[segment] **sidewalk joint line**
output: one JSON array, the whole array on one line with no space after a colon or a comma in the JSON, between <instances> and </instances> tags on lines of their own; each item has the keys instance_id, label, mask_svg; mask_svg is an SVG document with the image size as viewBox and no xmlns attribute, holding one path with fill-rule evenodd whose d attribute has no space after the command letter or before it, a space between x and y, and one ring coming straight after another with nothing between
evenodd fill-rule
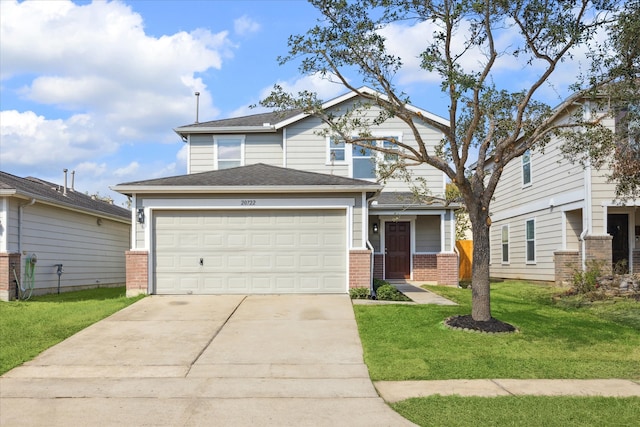
<instances>
[{"instance_id":1,"label":"sidewalk joint line","mask_svg":"<svg viewBox=\"0 0 640 427\"><path fill-rule=\"evenodd\" d=\"M244 296L242 299L233 310L225 320L220 326L212 335L207 344L203 347L190 364L187 371L184 376L185 378L188 377L193 366L199 359L205 351L211 344L214 339L216 338L219 333L229 321L238 309L242 303L246 300L248 296Z\"/></svg>"},{"instance_id":2,"label":"sidewalk joint line","mask_svg":"<svg viewBox=\"0 0 640 427\"><path fill-rule=\"evenodd\" d=\"M496 385L501 389L508 393L508 394L512 396L516 396L517 395L513 393L507 389L495 380L494 379L490 379L490 381Z\"/></svg>"}]
</instances>

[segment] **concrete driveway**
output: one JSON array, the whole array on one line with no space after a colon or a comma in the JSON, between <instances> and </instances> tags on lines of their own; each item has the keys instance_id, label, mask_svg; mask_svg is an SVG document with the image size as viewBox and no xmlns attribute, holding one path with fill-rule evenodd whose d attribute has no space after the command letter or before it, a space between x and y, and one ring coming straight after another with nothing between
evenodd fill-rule
<instances>
[{"instance_id":1,"label":"concrete driveway","mask_svg":"<svg viewBox=\"0 0 640 427\"><path fill-rule=\"evenodd\" d=\"M150 296L86 329L44 352L34 360L5 374L0 380L0 425L95 426L344 426L394 426L413 425L389 408L378 395L368 377L350 299L345 295L263 296Z\"/></svg>"}]
</instances>

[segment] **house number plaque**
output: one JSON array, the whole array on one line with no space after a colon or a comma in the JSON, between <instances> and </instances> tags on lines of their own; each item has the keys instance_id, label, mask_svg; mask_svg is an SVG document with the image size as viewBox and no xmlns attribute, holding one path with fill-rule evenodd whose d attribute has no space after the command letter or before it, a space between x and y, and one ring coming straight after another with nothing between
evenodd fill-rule
<instances>
[{"instance_id":1,"label":"house number plaque","mask_svg":"<svg viewBox=\"0 0 640 427\"><path fill-rule=\"evenodd\" d=\"M240 206L255 206L256 204L256 200L254 199L243 199L240 204L242 205Z\"/></svg>"}]
</instances>

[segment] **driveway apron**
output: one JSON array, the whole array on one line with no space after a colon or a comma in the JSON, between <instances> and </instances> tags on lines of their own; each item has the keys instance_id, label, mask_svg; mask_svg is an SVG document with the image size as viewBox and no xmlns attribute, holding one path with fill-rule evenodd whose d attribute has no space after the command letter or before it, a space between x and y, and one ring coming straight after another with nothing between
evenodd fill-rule
<instances>
[{"instance_id":1,"label":"driveway apron","mask_svg":"<svg viewBox=\"0 0 640 427\"><path fill-rule=\"evenodd\" d=\"M123 425L140 426L394 426L413 425L388 407L374 389L363 361L362 349L350 300L347 295L272 295L226 296L150 296L89 327L0 378L0 425L95 426Z\"/></svg>"}]
</instances>

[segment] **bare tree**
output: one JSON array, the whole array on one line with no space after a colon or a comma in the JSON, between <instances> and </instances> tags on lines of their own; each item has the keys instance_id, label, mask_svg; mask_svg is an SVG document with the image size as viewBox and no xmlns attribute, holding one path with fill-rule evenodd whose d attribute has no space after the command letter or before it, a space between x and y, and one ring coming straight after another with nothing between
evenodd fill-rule
<instances>
[{"instance_id":1,"label":"bare tree","mask_svg":"<svg viewBox=\"0 0 640 427\"><path fill-rule=\"evenodd\" d=\"M600 80L590 80L588 85L567 98L555 109L537 99L536 95L554 73L561 62L571 58L573 48L595 42L598 31L616 21L621 3L611 0L353 0L309 0L322 14L322 20L305 34L289 37L289 55L280 58L281 63L299 61L302 74L319 74L337 81L349 90L359 94L363 101L339 115L322 110L322 101L312 92L288 94L278 85L262 105L282 109L299 108L322 119L328 132L352 144L395 156L398 160L388 174L419 164L428 164L444 172L460 191L468 212L473 234L472 317L477 322L491 321L489 262L490 203L505 165L535 147L542 147L562 129L589 129L597 126L601 117L587 118L583 115L575 115L572 121L560 121L589 90L606 82L607 74ZM398 90L394 79L403 66L403 59L388 50L384 29L398 23L429 23L429 28L421 38L406 42L424 44L420 54L421 66L425 73L437 73L441 80L440 88L447 96L449 105L448 126L426 117L410 105L410 96ZM497 62L506 59L533 66L539 71L532 82L516 90L500 87L496 75ZM418 145L411 145L392 140L384 148L376 143L369 129L391 117L400 118L411 130ZM418 124L425 122L442 132L444 139L434 150L422 138ZM496 39L508 33L515 40L509 47L499 50ZM382 112L371 120L362 112L371 106L378 106ZM357 86L352 84L348 76L356 71L361 79ZM469 57L478 65L473 69L463 66ZM376 93L358 90L361 83L374 89Z\"/></svg>"}]
</instances>

